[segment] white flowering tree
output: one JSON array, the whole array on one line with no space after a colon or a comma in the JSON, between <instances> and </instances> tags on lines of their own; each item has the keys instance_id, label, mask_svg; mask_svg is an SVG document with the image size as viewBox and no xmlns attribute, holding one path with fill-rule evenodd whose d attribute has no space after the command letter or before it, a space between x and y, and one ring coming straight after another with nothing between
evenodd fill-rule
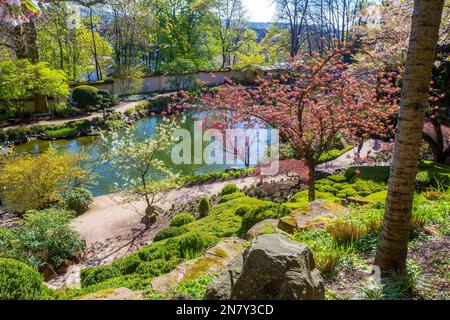
<instances>
[{"instance_id":1,"label":"white flowering tree","mask_svg":"<svg viewBox=\"0 0 450 320\"><path fill-rule=\"evenodd\" d=\"M143 221L147 229L151 224L155 222L158 215L162 210L155 205L162 200L169 191L177 187L176 176L167 166L165 162L160 159L161 154L168 151L174 144L172 134L179 125L174 121L164 117L161 122L157 125L155 136L147 137L144 133L144 138L137 132L136 127L129 127L121 132L116 132L109 136L102 136L107 151L102 157L102 161L111 165L116 171L115 173L125 182L122 188L124 201L131 204L135 201L144 199L146 204Z\"/></svg>"}]
</instances>

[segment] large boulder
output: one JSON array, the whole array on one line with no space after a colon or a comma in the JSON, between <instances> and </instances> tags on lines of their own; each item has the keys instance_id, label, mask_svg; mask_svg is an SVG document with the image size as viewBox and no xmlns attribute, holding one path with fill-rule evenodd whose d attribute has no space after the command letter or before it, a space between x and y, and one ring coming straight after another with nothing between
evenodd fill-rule
<instances>
[{"instance_id":1,"label":"large boulder","mask_svg":"<svg viewBox=\"0 0 450 320\"><path fill-rule=\"evenodd\" d=\"M348 209L341 205L328 200L316 200L305 205L295 210L290 214L280 219L277 226L280 229L288 233L293 233L297 231L310 230L316 230L324 227L326 224L329 218L348 213Z\"/></svg>"},{"instance_id":2,"label":"large boulder","mask_svg":"<svg viewBox=\"0 0 450 320\"><path fill-rule=\"evenodd\" d=\"M294 242L285 236L278 234L259 235L245 251L242 271L233 286L231 292L231 299L242 300L269 300L284 299L289 300L293 299L298 300L323 300L325 296L324 282L319 272L315 267L315 263L311 251L302 243Z\"/></svg>"},{"instance_id":3,"label":"large boulder","mask_svg":"<svg viewBox=\"0 0 450 320\"><path fill-rule=\"evenodd\" d=\"M231 297L231 291L232 287L241 273L243 265L243 254L238 254L229 262L221 272L216 280L210 283L205 293L204 300L229 300Z\"/></svg>"},{"instance_id":4,"label":"large boulder","mask_svg":"<svg viewBox=\"0 0 450 320\"><path fill-rule=\"evenodd\" d=\"M169 273L155 278L151 282L152 289L163 294L169 294L176 286L180 281L184 280L195 279L204 275L211 275L218 274L236 255L243 255L245 241L242 239L234 237L230 237L223 240L207 250L198 258L182 263Z\"/></svg>"}]
</instances>

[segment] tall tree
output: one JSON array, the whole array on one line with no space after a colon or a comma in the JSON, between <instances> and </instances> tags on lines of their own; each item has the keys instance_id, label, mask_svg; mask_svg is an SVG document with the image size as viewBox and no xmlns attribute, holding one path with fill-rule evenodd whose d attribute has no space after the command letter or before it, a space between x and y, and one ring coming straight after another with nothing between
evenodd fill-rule
<instances>
[{"instance_id":1,"label":"tall tree","mask_svg":"<svg viewBox=\"0 0 450 320\"><path fill-rule=\"evenodd\" d=\"M415 0L405 73L402 90L400 111L395 142L394 152L391 167L385 213L378 247L375 259L375 263L385 275L390 271L405 272L406 264L414 185L418 166L425 110L427 106L432 67L434 62L440 24L443 8L444 0Z\"/></svg>"},{"instance_id":2,"label":"tall tree","mask_svg":"<svg viewBox=\"0 0 450 320\"><path fill-rule=\"evenodd\" d=\"M305 27L306 23L309 0L276 0L275 2L277 7L278 17L280 21L288 24L290 35L290 53L293 58L296 55L300 48L302 35L304 34Z\"/></svg>"}]
</instances>

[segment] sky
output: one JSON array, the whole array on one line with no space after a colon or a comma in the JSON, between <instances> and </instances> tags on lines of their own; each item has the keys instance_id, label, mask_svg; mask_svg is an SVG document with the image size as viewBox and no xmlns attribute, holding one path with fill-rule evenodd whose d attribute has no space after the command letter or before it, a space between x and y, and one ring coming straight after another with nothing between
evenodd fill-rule
<instances>
[{"instance_id":1,"label":"sky","mask_svg":"<svg viewBox=\"0 0 450 320\"><path fill-rule=\"evenodd\" d=\"M273 0L242 0L243 4L246 6L249 17L249 21L254 22L269 22L273 21L273 19L275 12L275 5L273 4Z\"/></svg>"}]
</instances>

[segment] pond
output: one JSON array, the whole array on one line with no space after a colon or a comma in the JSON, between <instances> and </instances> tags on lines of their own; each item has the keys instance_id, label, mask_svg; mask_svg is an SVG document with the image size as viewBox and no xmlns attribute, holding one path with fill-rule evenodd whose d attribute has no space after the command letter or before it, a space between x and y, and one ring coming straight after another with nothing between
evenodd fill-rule
<instances>
[{"instance_id":1,"label":"pond","mask_svg":"<svg viewBox=\"0 0 450 320\"><path fill-rule=\"evenodd\" d=\"M59 151L67 151L73 153L78 153L83 152L87 154L87 162L91 171L92 181L85 186L88 189L96 196L103 195L118 191L113 185L124 186L123 182L117 174L117 168L114 168L111 164L103 163L99 160L100 155L105 152L105 148L109 147L101 143L101 139L97 136L88 136L71 139L65 139L48 141L44 140L37 140L24 144L16 146L15 151L18 153L28 153L37 154L49 148L50 146ZM238 164L185 164L177 165L172 162L169 153L158 155L173 172L183 176L217 172L221 172L230 167L245 167L244 163ZM158 122L162 119L159 117L150 117L137 121L135 124L139 137L143 139L150 139L154 136ZM194 121L205 117L205 112L199 112L188 115L182 127L190 131L192 136L194 131ZM125 134L120 137L126 139Z\"/></svg>"}]
</instances>

